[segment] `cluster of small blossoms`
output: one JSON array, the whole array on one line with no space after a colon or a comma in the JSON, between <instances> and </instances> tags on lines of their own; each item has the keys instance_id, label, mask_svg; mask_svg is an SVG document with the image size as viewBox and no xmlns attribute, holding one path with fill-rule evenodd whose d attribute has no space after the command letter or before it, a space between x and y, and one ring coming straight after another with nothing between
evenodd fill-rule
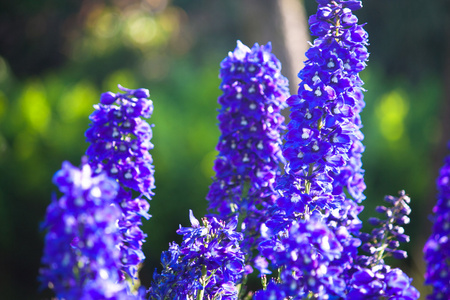
<instances>
[{"instance_id":1,"label":"cluster of small blossoms","mask_svg":"<svg viewBox=\"0 0 450 300\"><path fill-rule=\"evenodd\" d=\"M202 219L203 227L190 211L191 227L180 227L177 233L183 236L183 241L179 247L175 242L171 244L168 251L162 253L161 260L163 267L161 274L155 271L153 284L149 290L149 299L156 299L160 300L167 299L183 300L204 299L237 299L238 295L237 283L241 280L244 269L244 255L239 246L243 238L241 233L235 232L237 224L237 218L226 223L213 217Z\"/></svg>"},{"instance_id":2,"label":"cluster of small blossoms","mask_svg":"<svg viewBox=\"0 0 450 300\"><path fill-rule=\"evenodd\" d=\"M316 299L327 299L331 295L339 296L344 294L345 284L343 280L338 277L343 269L330 266L329 262L339 258L343 250L342 245L338 242L332 231L317 217L313 216L308 220L293 221L287 233L282 235L280 239L274 241L269 239L261 243L260 247L262 255L272 261L279 270L278 279L278 283L272 281L265 290L256 293L255 299L291 299L290 297L297 299L301 299L307 296L312 296Z\"/></svg>"},{"instance_id":3,"label":"cluster of small blossoms","mask_svg":"<svg viewBox=\"0 0 450 300\"><path fill-rule=\"evenodd\" d=\"M373 217L369 218L368 222L375 227L370 234L361 233L360 238L363 242L362 249L370 254L370 259L366 264L376 264L376 262L384 260L382 257L391 256L397 259L403 259L407 257L407 253L402 250L397 250L401 242L409 242L409 236L404 233L404 229L402 226L407 224L411 221L408 216L412 210L409 208L410 199L405 193L405 191L400 191L399 197L390 196L386 196L384 200L390 205L388 206L377 206L375 210L384 216L381 218Z\"/></svg>"},{"instance_id":4,"label":"cluster of small blossoms","mask_svg":"<svg viewBox=\"0 0 450 300\"><path fill-rule=\"evenodd\" d=\"M362 206L356 205L366 198L363 193L366 187L364 181L361 157L364 147L362 143L363 135L361 131L362 125L360 114L365 105L363 98L363 83L359 76L359 72L365 68L367 59L369 55L366 46L368 44L367 35L362 25L357 25L358 19L352 12L362 7L361 1L355 0L349 1L317 1L319 4L317 14L310 17L311 33L319 37L314 43L323 51L318 55L312 48L312 55L322 66L331 67L337 62L340 67L338 72L332 71L328 83L334 90L338 99L331 111L335 118L341 118L335 112L339 110L348 119L342 123L343 127L353 132L347 136L350 140L350 148L340 149L346 152L345 164L338 166L338 170L332 170L327 173L332 179L333 193L333 201L342 199L340 206L331 210L326 219L328 226L335 232L338 239L344 248L343 254L339 260L334 260L332 264L336 263L344 269L342 276L347 283L350 278L349 273L357 255L357 249L361 244L358 238L362 223L357 216L362 210ZM313 68L304 72L310 76L314 71L313 79L318 73ZM334 49L336 42L340 46ZM330 138L334 143L334 137Z\"/></svg>"},{"instance_id":5,"label":"cluster of small blossoms","mask_svg":"<svg viewBox=\"0 0 450 300\"><path fill-rule=\"evenodd\" d=\"M103 173L98 175L93 174L89 165L84 163L81 170L64 161L61 170L54 175L53 180L63 194L61 198L53 200L47 210L46 218L43 224L43 229L47 230L44 252L42 259L43 266L40 272L40 280L43 286L53 289L58 299L137 299L137 297L128 294L126 285L120 281L120 251L116 245L123 239L116 224L122 212L115 202L118 194L118 184Z\"/></svg>"},{"instance_id":6,"label":"cluster of small blossoms","mask_svg":"<svg viewBox=\"0 0 450 300\"><path fill-rule=\"evenodd\" d=\"M400 260L407 257L407 252L398 249L401 242L409 242L409 236L406 235L402 226L409 223L409 215L411 211L409 206L410 198L406 195L404 191L400 191L399 197L386 196L385 200L390 206L377 206L376 211L384 215L381 219L373 217L369 219L369 223L375 227L370 234L361 233L359 236L363 243L361 248L369 254L369 256L361 255L357 257L348 289L348 296L352 299L375 299L397 297L407 300L414 300L419 298L419 292L409 283L413 280L399 269L392 269L384 263L384 258L390 256Z\"/></svg>"},{"instance_id":7,"label":"cluster of small blossoms","mask_svg":"<svg viewBox=\"0 0 450 300\"><path fill-rule=\"evenodd\" d=\"M317 37L306 54L308 59L299 74L301 81L297 94L290 97L287 101L291 108L290 120L287 129L283 154L288 162L285 168L286 173L278 182L278 188L281 195L276 205L271 208L271 218L267 225L272 234L286 234L293 223L300 219L308 219L311 214L322 214L321 220L333 234L329 236L330 240L342 247L342 254L326 263L323 267L331 269L344 282L348 282L350 275L348 274L357 255L357 250L361 243L358 236L361 225L358 215L362 208L356 204L364 199L364 187L361 153L365 150L362 144L361 122L359 114L364 106L362 83L358 73L364 69L368 57L367 44L367 34L352 12L362 7L361 1L334 1L318 0L318 11L309 20L311 31Z\"/></svg>"},{"instance_id":8,"label":"cluster of small blossoms","mask_svg":"<svg viewBox=\"0 0 450 300\"><path fill-rule=\"evenodd\" d=\"M282 266L298 276L296 283L302 285L296 288L298 292L321 299L331 297L355 299L365 299L364 297L402 296L406 299L417 299L418 291L410 285L410 279L398 269L391 270L377 255L381 252L371 253L373 257L365 257L367 261L363 264L363 257L359 256L361 222L357 216L362 209L358 204L365 198L361 155L363 151L360 113L364 107L362 82L358 73L364 69L368 56L367 47L367 34L352 12L362 7L360 0L318 0L318 12L309 19L312 34L318 36L306 54L308 59L299 74L301 81L297 94L290 97L287 102L291 107L291 120L288 125L283 154L288 162L285 167L286 173L277 183L281 196L271 210L271 219L266 223L272 238L266 242L273 248L293 233L291 228L300 222L308 222L311 215L319 216L316 222L323 222L322 226L328 230L327 240L330 244L339 245L340 252L329 260L316 262L317 269L329 272L324 281L316 271L311 273L292 271L282 258L275 255L269 258L274 266ZM390 218L379 231L383 238L378 235L371 245L370 241L362 247L378 247L385 253L404 256L406 252L396 249L395 241L387 241L386 236L404 237L399 227L393 225ZM280 282L269 284L263 295L281 299L294 295L287 281L279 277ZM404 224L409 220L403 211L386 210L386 214L394 214L396 224ZM365 271L375 273L373 280L384 279L380 281L367 281L358 274ZM374 282L382 283L374 289L368 288ZM320 248L309 242L313 250L320 252ZM264 243L259 247L264 251ZM321 283L317 287L311 284ZM378 263L368 263L372 260ZM357 269L355 264L362 267Z\"/></svg>"},{"instance_id":9,"label":"cluster of small blossoms","mask_svg":"<svg viewBox=\"0 0 450 300\"><path fill-rule=\"evenodd\" d=\"M221 63L220 77L222 81L220 88L223 92L218 101L221 106L218 117L221 135L216 149L219 151L214 167L216 174L207 197L210 210L217 211L222 219L230 220L239 215L242 220L242 231L245 237L243 248L247 249L249 253L254 249L259 242L258 234L260 225L267 219L266 209L275 203L276 198L274 190L275 179L280 173L280 162L283 162L281 151L281 140L280 131L284 129L284 118L279 111L286 106L285 101L289 95L287 79L280 74L281 66L279 61L271 51L271 43L263 46L256 44L250 49L238 40L236 49L227 56Z\"/></svg>"},{"instance_id":10,"label":"cluster of small blossoms","mask_svg":"<svg viewBox=\"0 0 450 300\"><path fill-rule=\"evenodd\" d=\"M427 264L427 269L425 275L425 284L429 285L433 287L432 293L426 299L450 299L450 156L446 156L444 166L440 169L440 174L437 180L438 198L437 202L433 209L433 214L432 218L433 224L432 233L424 247L424 257Z\"/></svg>"},{"instance_id":11,"label":"cluster of small blossoms","mask_svg":"<svg viewBox=\"0 0 450 300\"><path fill-rule=\"evenodd\" d=\"M286 167L287 179L282 182L280 187L283 192L284 199L280 202L282 208L290 207L287 212L293 217L299 214L305 214L314 209L333 209L345 204L345 189L359 202L365 197L361 194L365 187L362 180L361 153L364 149L361 143L363 136L360 130L361 126L359 114L364 105L361 87L363 83L357 74L364 69L368 56L367 47L367 34L351 11L361 8L361 1L327 1L321 0L316 14L309 18L312 34L318 36L311 48L305 53L308 59L299 74L301 81L297 94L290 97L287 101L291 108L291 120L288 125L288 131L285 137L286 142L283 151L284 156L289 162Z\"/></svg>"},{"instance_id":12,"label":"cluster of small blossoms","mask_svg":"<svg viewBox=\"0 0 450 300\"><path fill-rule=\"evenodd\" d=\"M89 158L89 162L95 173L104 172L118 181L120 185L117 203L122 209L123 213L119 220L119 227L124 237L120 245L124 275L128 274L132 279L137 278L137 267L145 258L141 248L146 236L141 229L141 216L149 220L150 216L148 212L149 204L145 198L150 200L154 190L154 172L152 164L152 158L148 151L153 148L151 141L152 133L151 127L143 118L149 118L153 111L152 101L148 99L149 93L147 89L131 90L118 86L124 93L116 93L108 92L101 95L100 104L94 106L95 110L90 116L91 124L86 133L87 142L91 143L86 152Z\"/></svg>"},{"instance_id":13,"label":"cluster of small blossoms","mask_svg":"<svg viewBox=\"0 0 450 300\"><path fill-rule=\"evenodd\" d=\"M389 265L380 264L371 268L363 268L355 272L350 283L347 287L349 291L346 299L363 300L395 299L410 300L417 300L420 296L419 292L411 285L411 279L401 270L397 268L392 269Z\"/></svg>"}]
</instances>

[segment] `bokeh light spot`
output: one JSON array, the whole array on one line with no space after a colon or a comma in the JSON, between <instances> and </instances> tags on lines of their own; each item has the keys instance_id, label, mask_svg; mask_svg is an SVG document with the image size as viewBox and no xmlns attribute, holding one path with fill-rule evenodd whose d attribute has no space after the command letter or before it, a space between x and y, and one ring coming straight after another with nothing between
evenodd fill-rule
<instances>
[{"instance_id":1,"label":"bokeh light spot","mask_svg":"<svg viewBox=\"0 0 450 300\"><path fill-rule=\"evenodd\" d=\"M127 25L127 34L130 39L134 44L141 45L147 45L151 43L157 32L157 25L154 19L149 16L145 16L137 14L133 14L128 20Z\"/></svg>"},{"instance_id":2,"label":"bokeh light spot","mask_svg":"<svg viewBox=\"0 0 450 300\"><path fill-rule=\"evenodd\" d=\"M396 141L403 137L404 129L404 120L407 114L409 106L408 101L405 97L402 92L398 91L393 91L383 96L377 107L375 112L378 119L380 131L384 138L391 141Z\"/></svg>"},{"instance_id":3,"label":"bokeh light spot","mask_svg":"<svg viewBox=\"0 0 450 300\"><path fill-rule=\"evenodd\" d=\"M50 113L50 108L46 98L45 91L43 87L39 83L35 82L31 82L26 85L24 89L23 93L19 101L22 114L24 118L27 122L30 127L34 130L42 133L46 130L49 123Z\"/></svg>"},{"instance_id":4,"label":"bokeh light spot","mask_svg":"<svg viewBox=\"0 0 450 300\"><path fill-rule=\"evenodd\" d=\"M63 97L59 103L58 107L58 111L60 114L62 119L66 121L72 121L79 118L83 118L91 113L93 109L93 105L98 101L98 92L93 85L87 82L82 81L78 83L66 92Z\"/></svg>"}]
</instances>

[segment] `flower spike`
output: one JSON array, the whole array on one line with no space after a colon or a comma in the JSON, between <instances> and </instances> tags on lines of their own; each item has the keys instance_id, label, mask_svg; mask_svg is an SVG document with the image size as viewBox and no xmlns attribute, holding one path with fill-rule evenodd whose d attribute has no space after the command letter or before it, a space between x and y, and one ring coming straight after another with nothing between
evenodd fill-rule
<instances>
[{"instance_id":1,"label":"flower spike","mask_svg":"<svg viewBox=\"0 0 450 300\"><path fill-rule=\"evenodd\" d=\"M64 161L61 170L54 175L53 180L63 194L61 198L53 200L47 210L46 218L43 224L43 229L47 230L42 261L43 266L40 271L40 280L44 286L52 287L58 299L136 299L138 298L128 294L127 287L124 282L120 282L120 251L117 245L122 241L122 235L117 226L117 220L121 214L121 210L116 201L119 187L116 181L107 177L105 173L93 174L90 166L85 164L79 169Z\"/></svg>"},{"instance_id":2,"label":"flower spike","mask_svg":"<svg viewBox=\"0 0 450 300\"><path fill-rule=\"evenodd\" d=\"M101 95L100 103L94 106L95 110L90 117L91 122L90 127L86 132L86 139L90 144L86 152L89 158L89 163L96 173L105 172L119 183L119 195L117 199L117 205L121 208L123 213L119 220L119 226L124 238L120 245L122 255L121 260L123 267L123 273L136 280L138 266L145 258L141 248L146 236L140 227L141 223L141 217L148 219L152 216L148 215L149 205L147 201L153 196L154 182L154 171L152 163L152 157L148 151L154 147L150 141L152 136L151 126L142 118L150 118L153 111L152 101L148 99L149 93L147 89L138 89L134 90L125 88L119 85L120 93L105 92Z\"/></svg>"},{"instance_id":3,"label":"flower spike","mask_svg":"<svg viewBox=\"0 0 450 300\"><path fill-rule=\"evenodd\" d=\"M221 134L217 148L219 153L215 161L214 169L216 174L207 197L209 204L209 210L218 212L221 219L230 220L239 215L242 220L242 231L245 237L244 247L249 254L260 241L258 235L260 225L266 221L266 209L275 202L276 196L274 190L275 179L280 173L279 164L283 161L281 157L281 142L280 131L284 129L284 118L279 111L286 106L285 100L288 96L288 86L287 79L280 74L281 66L279 61L271 51L271 43L264 46L256 44L250 49L238 40L236 49L227 56L221 63L220 77L222 81L221 86L223 93L218 100L221 105L218 117Z\"/></svg>"}]
</instances>

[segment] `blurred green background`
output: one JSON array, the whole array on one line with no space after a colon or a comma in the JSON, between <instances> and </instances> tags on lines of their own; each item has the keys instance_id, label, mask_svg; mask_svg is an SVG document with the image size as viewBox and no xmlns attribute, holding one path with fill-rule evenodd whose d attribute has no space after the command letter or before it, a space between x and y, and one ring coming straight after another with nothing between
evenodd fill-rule
<instances>
[{"instance_id":1,"label":"blurred green background","mask_svg":"<svg viewBox=\"0 0 450 300\"><path fill-rule=\"evenodd\" d=\"M305 16L315 12L316 4L314 0L231 0L225 1L189 0L67 0L21 0L0 3L0 294L2 299L49 299L49 293L38 291L37 277L43 245L43 234L38 230L52 193L56 191L50 180L65 159L77 166L87 147L83 133L88 127L88 117L103 91L117 91L117 84L132 88L146 87L150 90L155 109L149 122L155 124L152 151L156 173L156 188L150 211L153 216L143 227L148 236L144 249L147 258L140 275L143 286L149 286L154 268L159 266L159 254L174 240L179 241L175 232L179 224L189 225L188 210L193 208L195 216L200 217L207 211L205 197L213 175L212 168L219 132L216 126L217 98L220 94L218 74L220 61L234 48L238 38L248 45L273 41L273 51L282 61L286 76L299 71L295 68L303 59L307 36L296 45L304 51L292 51L289 36L305 36ZM394 262L414 278L414 284L424 295L422 248L432 225L427 219L436 198L435 179L444 156L448 153L445 146L450 137L450 6L448 0L376 0L366 0L363 9L356 14L369 33L371 55L368 68L360 75L366 83L365 107L363 117L366 150L363 161L366 172L367 198L361 218L366 220L385 195L405 189L412 199L412 221L406 230L411 236L411 243L405 247L411 256L404 262ZM291 82L291 90L295 91L298 82L294 78Z\"/></svg>"}]
</instances>

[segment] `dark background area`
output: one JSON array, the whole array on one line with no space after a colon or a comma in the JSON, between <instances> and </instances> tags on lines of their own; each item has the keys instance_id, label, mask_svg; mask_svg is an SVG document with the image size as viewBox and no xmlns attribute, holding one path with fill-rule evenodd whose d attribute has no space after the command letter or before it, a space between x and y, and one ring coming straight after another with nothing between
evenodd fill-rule
<instances>
[{"instance_id":1,"label":"dark background area","mask_svg":"<svg viewBox=\"0 0 450 300\"><path fill-rule=\"evenodd\" d=\"M153 217L143 225L148 237L144 249L147 258L140 275L143 286L149 286L154 268L159 266L159 256L172 240L180 240L175 232L179 224L189 225L188 210L192 209L198 218L204 215L207 205L205 198L213 175L212 168L219 132L216 125L217 98L220 94L218 74L220 61L235 48L237 38L248 44L273 42L273 51L282 61L285 74L298 72L295 67L303 58L303 51L296 51L293 59L289 55L288 34L301 36L305 31L305 14L289 15L304 26L282 26L285 16L279 5L280 1L264 0L192 1L182 0L40 1L0 1L0 294L2 299L47 299L49 294L39 292L37 279L43 245L43 234L38 230L52 193L56 191L50 180L65 159L78 166L87 146L83 135L89 124L88 117L103 91L117 91L117 84L132 88L144 87L149 89L155 106L154 115L148 122L155 124L152 153L155 167L156 188L150 211ZM367 68L361 75L366 84L365 100L367 104L362 116L366 150L363 160L367 187L363 221L373 214L373 207L380 204L384 195L405 189L412 199L412 223L405 227L412 240L406 247L410 256L405 262L392 262L414 278L413 284L424 294L422 248L432 225L427 219L436 200L435 179L443 158L447 154L446 143L450 138L450 6L448 1L367 0L356 14L369 33L371 57ZM293 1L309 15L315 12L316 2L312 0ZM290 86L293 91L297 83L294 78ZM306 49L306 39L299 48Z\"/></svg>"}]
</instances>

